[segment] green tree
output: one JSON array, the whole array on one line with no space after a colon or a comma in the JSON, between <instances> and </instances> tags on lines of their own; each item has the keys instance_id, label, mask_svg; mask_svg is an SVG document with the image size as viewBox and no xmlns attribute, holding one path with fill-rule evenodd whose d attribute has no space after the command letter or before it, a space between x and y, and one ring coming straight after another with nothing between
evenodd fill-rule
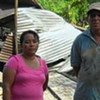
<instances>
[{"instance_id":1,"label":"green tree","mask_svg":"<svg viewBox=\"0 0 100 100\"><path fill-rule=\"evenodd\" d=\"M77 26L85 27L87 24L87 12L86 14L89 5L90 3L97 2L99 1L100 3L100 0L38 0L38 1L40 4L44 9L52 11L61 16L67 21L72 24L79 25Z\"/></svg>"}]
</instances>

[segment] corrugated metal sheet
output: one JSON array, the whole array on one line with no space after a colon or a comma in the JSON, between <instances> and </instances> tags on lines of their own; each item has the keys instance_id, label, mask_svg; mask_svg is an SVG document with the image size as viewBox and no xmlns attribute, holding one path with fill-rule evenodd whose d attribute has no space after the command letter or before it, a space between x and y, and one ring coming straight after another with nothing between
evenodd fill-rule
<instances>
[{"instance_id":1,"label":"corrugated metal sheet","mask_svg":"<svg viewBox=\"0 0 100 100\"><path fill-rule=\"evenodd\" d=\"M22 32L26 27L26 31L28 29L35 29L41 32L45 32L50 30L52 28L56 26L54 25L61 24L62 24L63 20L63 19L52 12L44 10L42 10L31 8L19 8L18 11L18 33Z\"/></svg>"},{"instance_id":2,"label":"corrugated metal sheet","mask_svg":"<svg viewBox=\"0 0 100 100\"><path fill-rule=\"evenodd\" d=\"M3 46L0 52L0 62L4 62L4 64L13 53L13 36L12 35L8 35L5 42L4 41Z\"/></svg>"},{"instance_id":3,"label":"corrugated metal sheet","mask_svg":"<svg viewBox=\"0 0 100 100\"><path fill-rule=\"evenodd\" d=\"M30 29L35 30L39 32L40 40L40 46L37 52L37 54L38 54L44 58L47 62L47 63L51 63L56 61L62 58L67 59L70 54L70 51L73 41L77 35L81 33L81 31L80 31L72 26L72 25L68 23L61 17L52 12L46 10L42 10L31 8L19 8L18 11L18 34L20 34L24 31Z\"/></svg>"}]
</instances>

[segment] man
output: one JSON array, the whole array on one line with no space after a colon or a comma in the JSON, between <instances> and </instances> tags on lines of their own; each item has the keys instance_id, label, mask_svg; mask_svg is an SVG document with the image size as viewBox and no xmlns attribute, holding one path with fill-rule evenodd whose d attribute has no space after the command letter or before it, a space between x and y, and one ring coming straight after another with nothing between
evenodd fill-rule
<instances>
[{"instance_id":1,"label":"man","mask_svg":"<svg viewBox=\"0 0 100 100\"><path fill-rule=\"evenodd\" d=\"M88 22L90 27L89 29L85 31L76 38L73 44L71 51L71 64L76 75L78 79L77 82L77 86L74 97L74 100L100 100L100 2L96 2L98 3L94 3L89 6L89 9L87 13L88 17Z\"/></svg>"}]
</instances>

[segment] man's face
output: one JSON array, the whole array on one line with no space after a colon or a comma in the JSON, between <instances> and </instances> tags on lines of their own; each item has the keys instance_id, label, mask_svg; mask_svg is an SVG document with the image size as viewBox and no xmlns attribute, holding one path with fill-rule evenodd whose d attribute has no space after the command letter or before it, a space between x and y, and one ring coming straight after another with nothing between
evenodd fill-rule
<instances>
[{"instance_id":1,"label":"man's face","mask_svg":"<svg viewBox=\"0 0 100 100\"><path fill-rule=\"evenodd\" d=\"M100 11L94 10L90 11L90 13L88 15L88 21L91 29L96 30L100 30Z\"/></svg>"}]
</instances>

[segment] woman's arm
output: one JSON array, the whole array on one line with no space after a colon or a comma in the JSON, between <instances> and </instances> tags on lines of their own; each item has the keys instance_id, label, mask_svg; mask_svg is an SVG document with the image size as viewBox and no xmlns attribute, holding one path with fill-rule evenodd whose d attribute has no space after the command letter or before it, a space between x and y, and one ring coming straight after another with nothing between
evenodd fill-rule
<instances>
[{"instance_id":1,"label":"woman's arm","mask_svg":"<svg viewBox=\"0 0 100 100\"><path fill-rule=\"evenodd\" d=\"M49 77L47 74L46 79L46 80L43 86L43 91L45 91L48 85L48 81Z\"/></svg>"},{"instance_id":2,"label":"woman's arm","mask_svg":"<svg viewBox=\"0 0 100 100\"><path fill-rule=\"evenodd\" d=\"M11 88L14 81L15 76L16 72L12 69L8 67L4 67L3 74L3 100L11 100Z\"/></svg>"}]
</instances>

